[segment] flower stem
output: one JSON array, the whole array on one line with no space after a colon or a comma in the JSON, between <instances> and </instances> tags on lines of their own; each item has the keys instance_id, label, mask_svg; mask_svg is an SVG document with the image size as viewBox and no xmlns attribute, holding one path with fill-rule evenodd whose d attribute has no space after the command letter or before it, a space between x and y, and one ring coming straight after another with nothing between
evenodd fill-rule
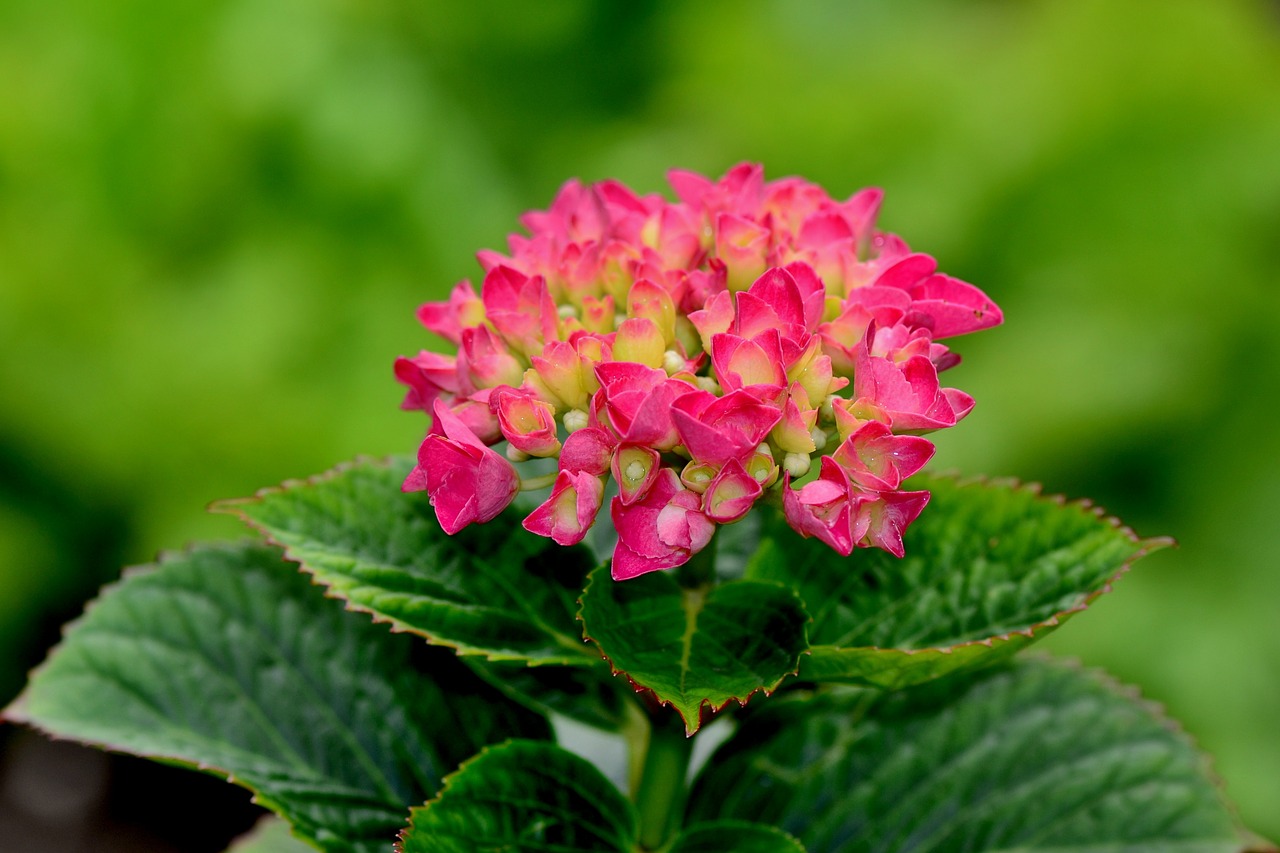
<instances>
[{"instance_id":1,"label":"flower stem","mask_svg":"<svg viewBox=\"0 0 1280 853\"><path fill-rule=\"evenodd\" d=\"M558 472L552 472L547 474L533 477L520 479L519 484L520 491L531 491L546 488L554 485Z\"/></svg>"},{"instance_id":2,"label":"flower stem","mask_svg":"<svg viewBox=\"0 0 1280 853\"><path fill-rule=\"evenodd\" d=\"M651 713L648 747L635 799L639 820L639 839L643 850L650 851L657 850L665 845L679 828L686 799L686 779L693 740L686 735L683 719L670 708L659 708Z\"/></svg>"}]
</instances>

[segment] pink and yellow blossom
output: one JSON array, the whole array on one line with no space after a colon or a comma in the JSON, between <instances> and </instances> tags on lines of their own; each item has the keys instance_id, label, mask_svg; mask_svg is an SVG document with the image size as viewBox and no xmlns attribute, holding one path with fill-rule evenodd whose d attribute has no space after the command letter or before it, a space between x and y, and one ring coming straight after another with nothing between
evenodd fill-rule
<instances>
[{"instance_id":1,"label":"pink and yellow blossom","mask_svg":"<svg viewBox=\"0 0 1280 853\"><path fill-rule=\"evenodd\" d=\"M521 489L555 480L549 497L524 520L526 529L565 545L581 541L597 518L612 480L610 515L618 533L612 575L620 580L681 565L708 545L718 525L736 523L762 501L778 506L790 526L846 555L859 546L903 554L902 534L927 504L928 492L904 490L904 482L928 463L934 445L920 434L953 426L973 409L973 397L938 380L960 358L939 340L999 325L1000 309L977 287L938 272L936 260L875 226L884 194L871 187L840 201L799 177L766 182L761 166L741 163L718 180L683 171L669 173L676 200L637 194L616 181L565 184L547 210L527 212L520 220L529 233L510 235L507 252L481 251L481 290L461 281L443 302L428 303L417 311L422 325L459 349L455 357L426 352L396 361L395 377L408 388L403 406L432 413L432 423L405 489L426 489L446 532L496 517ZM522 480L514 464L491 448L504 440L510 460L554 459L556 472Z\"/></svg>"}]
</instances>

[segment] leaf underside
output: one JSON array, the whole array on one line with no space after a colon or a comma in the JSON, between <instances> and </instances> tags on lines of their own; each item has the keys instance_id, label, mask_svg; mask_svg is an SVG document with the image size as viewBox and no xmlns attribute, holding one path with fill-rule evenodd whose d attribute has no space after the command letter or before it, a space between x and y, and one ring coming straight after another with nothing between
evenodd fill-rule
<instances>
[{"instance_id":1,"label":"leaf underside","mask_svg":"<svg viewBox=\"0 0 1280 853\"><path fill-rule=\"evenodd\" d=\"M1160 540L1144 541L1087 506L1043 497L1033 488L1006 483L961 482L942 476L912 482L932 492L930 504L906 533L904 559L876 549L859 549L844 558L816 539L800 539L778 518L772 519L745 576L794 585L814 620L810 632L812 652L802 660L801 679L898 688L997 662L1050 632L1103 591L1135 558L1166 543Z\"/></svg>"},{"instance_id":2,"label":"leaf underside","mask_svg":"<svg viewBox=\"0 0 1280 853\"><path fill-rule=\"evenodd\" d=\"M695 785L689 808L690 821L736 818L772 823L797 836L811 853L941 853L945 851L1072 851L1076 853L1225 853L1242 849L1238 830L1193 745L1148 706L1097 675L1068 665L1031 660L987 672L968 683L938 684L878 697L860 690L809 696L798 693L778 698L754 711L734 736L715 753Z\"/></svg>"},{"instance_id":3,"label":"leaf underside","mask_svg":"<svg viewBox=\"0 0 1280 853\"><path fill-rule=\"evenodd\" d=\"M27 689L6 712L7 718L32 724L52 735L213 770L255 791L256 799L290 821L297 832L328 851L386 852L412 806L435 793L443 777L484 745L513 736L548 737L546 721L514 705L474 676L449 653L389 632L328 599L273 547L206 546L162 559L159 565L133 571L95 601L33 677Z\"/></svg>"},{"instance_id":4,"label":"leaf underside","mask_svg":"<svg viewBox=\"0 0 1280 853\"><path fill-rule=\"evenodd\" d=\"M654 572L623 582L612 581L607 564L594 571L582 600L581 615L586 635L596 642L615 668L636 684L651 689L660 701L671 704L681 715L690 734L699 728L702 709L716 710L735 700L744 703L755 691L772 691L787 674L794 672L807 644L805 634L808 617L794 592L778 584L755 581L733 581L706 588L691 589L680 586L670 573Z\"/></svg>"},{"instance_id":5,"label":"leaf underside","mask_svg":"<svg viewBox=\"0 0 1280 853\"><path fill-rule=\"evenodd\" d=\"M388 462L359 461L310 480L264 491L254 498L217 504L215 510L235 514L285 548L286 553L338 597L400 630L418 633L433 643L453 647L463 654L480 654L496 660L519 660L537 664L600 665L599 656L583 642L574 616L586 573L596 561L584 547L565 548L522 529L519 514L511 509L487 524L470 526L450 537L441 530L425 493L401 493L400 486L413 465L409 459L395 459Z\"/></svg>"}]
</instances>

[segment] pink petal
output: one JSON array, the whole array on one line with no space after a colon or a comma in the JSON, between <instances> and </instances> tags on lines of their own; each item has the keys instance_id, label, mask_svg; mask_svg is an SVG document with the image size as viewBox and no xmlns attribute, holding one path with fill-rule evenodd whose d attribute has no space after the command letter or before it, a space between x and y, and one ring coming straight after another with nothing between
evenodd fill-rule
<instances>
[{"instance_id":1,"label":"pink petal","mask_svg":"<svg viewBox=\"0 0 1280 853\"><path fill-rule=\"evenodd\" d=\"M929 329L933 338L943 338L969 333L998 325L1003 322L1003 314L997 305L977 287L946 275L932 275L910 290L912 319L917 324Z\"/></svg>"},{"instance_id":2,"label":"pink petal","mask_svg":"<svg viewBox=\"0 0 1280 853\"><path fill-rule=\"evenodd\" d=\"M604 430L598 427L587 427L570 434L564 443L559 459L560 470L572 473L584 472L596 476L602 476L608 471L615 443L610 435Z\"/></svg>"},{"instance_id":3,"label":"pink petal","mask_svg":"<svg viewBox=\"0 0 1280 853\"><path fill-rule=\"evenodd\" d=\"M708 487L703 497L704 514L711 520L723 524L731 523L745 516L763 492L761 484L748 474L742 465L736 460L730 460Z\"/></svg>"},{"instance_id":4,"label":"pink petal","mask_svg":"<svg viewBox=\"0 0 1280 853\"><path fill-rule=\"evenodd\" d=\"M906 290L914 286L922 279L934 273L937 268L936 260L927 254L917 253L909 255L890 266L876 278L873 284L878 287L893 288Z\"/></svg>"},{"instance_id":5,"label":"pink petal","mask_svg":"<svg viewBox=\"0 0 1280 853\"><path fill-rule=\"evenodd\" d=\"M589 530L602 503L603 483L599 478L585 473L573 474L562 470L556 480L549 498L524 519L523 526L529 531L552 539L562 545L571 545L580 542Z\"/></svg>"}]
</instances>

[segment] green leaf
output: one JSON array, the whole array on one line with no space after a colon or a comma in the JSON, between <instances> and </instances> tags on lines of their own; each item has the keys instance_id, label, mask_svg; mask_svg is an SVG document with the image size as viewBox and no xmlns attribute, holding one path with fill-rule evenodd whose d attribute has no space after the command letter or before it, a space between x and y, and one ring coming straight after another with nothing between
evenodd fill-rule
<instances>
[{"instance_id":1,"label":"green leaf","mask_svg":"<svg viewBox=\"0 0 1280 853\"><path fill-rule=\"evenodd\" d=\"M688 588L679 585L670 572L653 572L623 582L613 581L607 564L593 571L582 598L581 617L586 635L596 642L615 668L636 684L651 689L661 702L671 704L680 714L690 735L700 727L703 707L715 711L735 700L743 704L755 691L771 692L785 676L796 671L800 654L805 650L807 614L795 592L778 584L758 581L733 581L709 587Z\"/></svg>"},{"instance_id":2,"label":"green leaf","mask_svg":"<svg viewBox=\"0 0 1280 853\"><path fill-rule=\"evenodd\" d=\"M489 748L447 778L439 798L412 812L410 827L402 835L399 853L482 853L488 851L511 853L570 853L574 851L608 851L631 853L636 846L637 830L634 810L617 790L591 763L554 745L529 741L513 741Z\"/></svg>"},{"instance_id":3,"label":"green leaf","mask_svg":"<svg viewBox=\"0 0 1280 853\"><path fill-rule=\"evenodd\" d=\"M520 662L497 662L475 657L468 657L463 659L477 674L512 699L542 715L555 713L604 731L619 732L639 721L646 726L643 711L636 700L635 691L625 679L617 678L606 667L556 666L528 666Z\"/></svg>"},{"instance_id":4,"label":"green leaf","mask_svg":"<svg viewBox=\"0 0 1280 853\"><path fill-rule=\"evenodd\" d=\"M392 633L326 598L273 547L207 546L164 558L159 565L133 571L94 602L34 676L25 693L5 712L8 719L32 723L52 735L211 770L255 791L256 799L289 820L296 832L330 851L386 851L411 807L434 793L445 775L482 746L511 736L546 737L547 723L507 701L472 674L452 654Z\"/></svg>"},{"instance_id":5,"label":"green leaf","mask_svg":"<svg viewBox=\"0 0 1280 853\"><path fill-rule=\"evenodd\" d=\"M953 679L902 693L883 695L859 691L780 697L756 710L711 759L695 785L689 808L690 820L741 818L773 824L797 836L811 853L966 851L1072 851L1076 853L1224 853L1241 850L1239 831L1192 744L1153 709L1099 675L1070 666L1033 660L990 671L965 685Z\"/></svg>"},{"instance_id":6,"label":"green leaf","mask_svg":"<svg viewBox=\"0 0 1280 853\"><path fill-rule=\"evenodd\" d=\"M802 539L775 517L746 576L795 585L813 618L811 654L802 661L801 679L898 688L997 662L1049 633L1099 595L1137 558L1169 543L1165 540L1143 540L1088 505L1042 497L1033 487L935 477L912 483L932 491L931 503L907 532L902 560L877 549L860 549L844 559L816 539Z\"/></svg>"},{"instance_id":7,"label":"green leaf","mask_svg":"<svg viewBox=\"0 0 1280 853\"><path fill-rule=\"evenodd\" d=\"M420 634L433 643L453 647L463 654L482 654L493 659L583 665L600 664L598 655L584 643L574 615L586 572L595 562L585 548L566 548L522 529L519 514L512 509L485 525L472 525L452 537L442 531L424 493L403 494L399 489L413 463L399 458L388 463L358 461L312 479L261 492L254 498L217 504L214 510L234 513L281 546L335 596L397 629Z\"/></svg>"},{"instance_id":8,"label":"green leaf","mask_svg":"<svg viewBox=\"0 0 1280 853\"><path fill-rule=\"evenodd\" d=\"M288 822L273 816L268 816L259 820L250 832L236 840L225 853L314 853L316 848L292 835Z\"/></svg>"},{"instance_id":9,"label":"green leaf","mask_svg":"<svg viewBox=\"0 0 1280 853\"><path fill-rule=\"evenodd\" d=\"M686 829L665 853L724 853L729 850L735 853L806 853L805 848L792 836L774 827L742 821L719 821L711 823L703 823Z\"/></svg>"}]
</instances>

